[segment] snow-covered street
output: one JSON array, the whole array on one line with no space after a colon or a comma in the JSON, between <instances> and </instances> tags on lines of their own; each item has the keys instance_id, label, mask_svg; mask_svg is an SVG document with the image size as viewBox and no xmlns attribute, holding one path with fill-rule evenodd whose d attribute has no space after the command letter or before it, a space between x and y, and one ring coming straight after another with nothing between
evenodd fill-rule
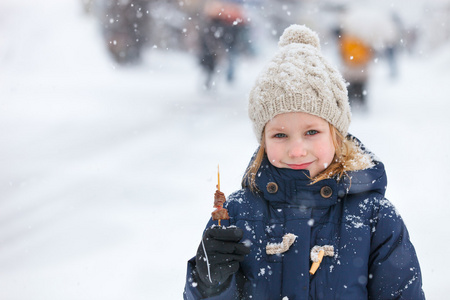
<instances>
[{"instance_id":1,"label":"snow-covered street","mask_svg":"<svg viewBox=\"0 0 450 300\"><path fill-rule=\"evenodd\" d=\"M247 93L271 49L262 52L260 56L240 61L236 82L231 86L219 79L214 91L202 90L200 71L193 55L156 48L146 52L144 65L122 68L114 65L100 41L98 26L93 19L83 15L79 1L53 1L9 0L0 2L0 300L163 299L182 299L187 259L194 256L204 227L212 210L217 168L220 163L222 189L226 195L239 188L241 176L257 144L247 116ZM404 218L421 263L425 293L428 299L445 299L450 292L447 276L450 262L444 255L450 246L447 221L450 216L450 194L446 192L450 179L447 173L450 163L450 45L426 55L399 57L399 78L390 79L385 61L375 65L369 96L368 112L354 112L350 132L358 137L385 163L389 181L387 198L391 200Z\"/></svg>"}]
</instances>

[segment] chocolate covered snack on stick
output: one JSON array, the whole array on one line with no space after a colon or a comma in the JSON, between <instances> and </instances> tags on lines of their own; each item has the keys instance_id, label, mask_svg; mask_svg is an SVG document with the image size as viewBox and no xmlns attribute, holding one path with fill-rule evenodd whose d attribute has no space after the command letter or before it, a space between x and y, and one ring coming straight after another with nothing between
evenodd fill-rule
<instances>
[{"instance_id":1,"label":"chocolate covered snack on stick","mask_svg":"<svg viewBox=\"0 0 450 300\"><path fill-rule=\"evenodd\" d=\"M226 200L224 193L218 190L216 190L214 197L214 206L216 210L212 212L212 219L214 220L229 219L229 216L227 211L224 207L223 209L223 204Z\"/></svg>"},{"instance_id":2,"label":"chocolate covered snack on stick","mask_svg":"<svg viewBox=\"0 0 450 300\"><path fill-rule=\"evenodd\" d=\"M229 219L229 217L227 209L221 207L212 212L212 219L215 220L224 220Z\"/></svg>"},{"instance_id":3,"label":"chocolate covered snack on stick","mask_svg":"<svg viewBox=\"0 0 450 300\"><path fill-rule=\"evenodd\" d=\"M223 205L226 201L225 195L220 190L220 177L219 168L218 170L218 182L217 189L214 196L214 206L216 210L212 212L212 219L214 220L218 220L218 225L220 225L220 220L223 219L229 219L228 211L224 208L223 209Z\"/></svg>"},{"instance_id":4,"label":"chocolate covered snack on stick","mask_svg":"<svg viewBox=\"0 0 450 300\"><path fill-rule=\"evenodd\" d=\"M226 201L226 199L224 193L217 189L214 195L214 207L223 207L223 205Z\"/></svg>"}]
</instances>

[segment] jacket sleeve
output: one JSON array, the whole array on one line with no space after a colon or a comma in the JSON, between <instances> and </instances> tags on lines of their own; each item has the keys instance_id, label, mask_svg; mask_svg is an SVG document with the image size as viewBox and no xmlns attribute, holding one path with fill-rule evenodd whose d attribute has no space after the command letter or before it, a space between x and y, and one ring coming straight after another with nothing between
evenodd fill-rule
<instances>
[{"instance_id":1,"label":"jacket sleeve","mask_svg":"<svg viewBox=\"0 0 450 300\"><path fill-rule=\"evenodd\" d=\"M371 251L369 263L369 278L368 285L369 299L408 299L413 300L425 298L422 288L421 272L417 256L414 248L410 240L407 229L401 217L393 205L386 198L379 201L379 207L376 211L373 219L374 223L371 246Z\"/></svg>"}]
</instances>

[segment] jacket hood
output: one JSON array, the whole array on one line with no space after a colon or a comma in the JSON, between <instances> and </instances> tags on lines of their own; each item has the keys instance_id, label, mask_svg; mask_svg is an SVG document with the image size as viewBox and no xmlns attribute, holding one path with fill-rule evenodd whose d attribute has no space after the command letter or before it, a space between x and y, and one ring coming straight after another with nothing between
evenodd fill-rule
<instances>
[{"instance_id":1,"label":"jacket hood","mask_svg":"<svg viewBox=\"0 0 450 300\"><path fill-rule=\"evenodd\" d=\"M387 177L384 165L375 155L375 154L365 147L365 145L361 143L361 141L355 137L349 135L357 144L360 148L362 153L371 160L370 167L361 170L348 172L346 176L345 175L341 181L341 185L345 187L348 194L356 194L370 192L375 192L382 195L384 198L387 185Z\"/></svg>"},{"instance_id":2,"label":"jacket hood","mask_svg":"<svg viewBox=\"0 0 450 300\"><path fill-rule=\"evenodd\" d=\"M350 194L373 193L375 192L384 196L387 182L384 164L380 161L355 138L354 139L359 146L366 160L368 158L370 163L368 168L360 170L347 172L339 181L335 178L325 179L313 184L309 176L309 171L305 170L295 170L275 167L268 161L267 156L265 156L256 175L255 181L259 191L267 200L273 204L282 203L290 205L296 205L309 207L313 206L316 207L329 206L336 203L338 199ZM331 188L331 196L322 192L324 187ZM253 162L254 158L259 148L258 147L250 162L249 167ZM244 177L243 184L243 188L247 185Z\"/></svg>"},{"instance_id":3,"label":"jacket hood","mask_svg":"<svg viewBox=\"0 0 450 300\"><path fill-rule=\"evenodd\" d=\"M382 195L384 197L386 189L387 183L387 178L384 165L381 161L374 160L373 163L374 165L370 168L362 170L348 172L348 174L343 177L340 184L345 187L348 194L356 194L368 192L375 192Z\"/></svg>"}]
</instances>

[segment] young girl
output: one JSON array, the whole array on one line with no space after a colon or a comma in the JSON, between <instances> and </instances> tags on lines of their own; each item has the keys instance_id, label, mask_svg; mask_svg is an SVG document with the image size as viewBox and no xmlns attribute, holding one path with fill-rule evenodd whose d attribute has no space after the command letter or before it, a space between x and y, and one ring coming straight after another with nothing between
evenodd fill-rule
<instances>
[{"instance_id":1,"label":"young girl","mask_svg":"<svg viewBox=\"0 0 450 300\"><path fill-rule=\"evenodd\" d=\"M318 36L305 26L293 25L286 29L280 39L278 52L258 78L249 96L249 114L260 146L251 160L242 182L242 189L230 195L225 203L230 219L222 221L220 228L216 221L210 220L203 235L196 257L189 261L184 299L284 299L424 299L419 263L402 219L394 207L384 196L387 182L384 167L358 140L347 133L350 122L350 111L345 83L341 76L321 55Z\"/></svg>"}]
</instances>

